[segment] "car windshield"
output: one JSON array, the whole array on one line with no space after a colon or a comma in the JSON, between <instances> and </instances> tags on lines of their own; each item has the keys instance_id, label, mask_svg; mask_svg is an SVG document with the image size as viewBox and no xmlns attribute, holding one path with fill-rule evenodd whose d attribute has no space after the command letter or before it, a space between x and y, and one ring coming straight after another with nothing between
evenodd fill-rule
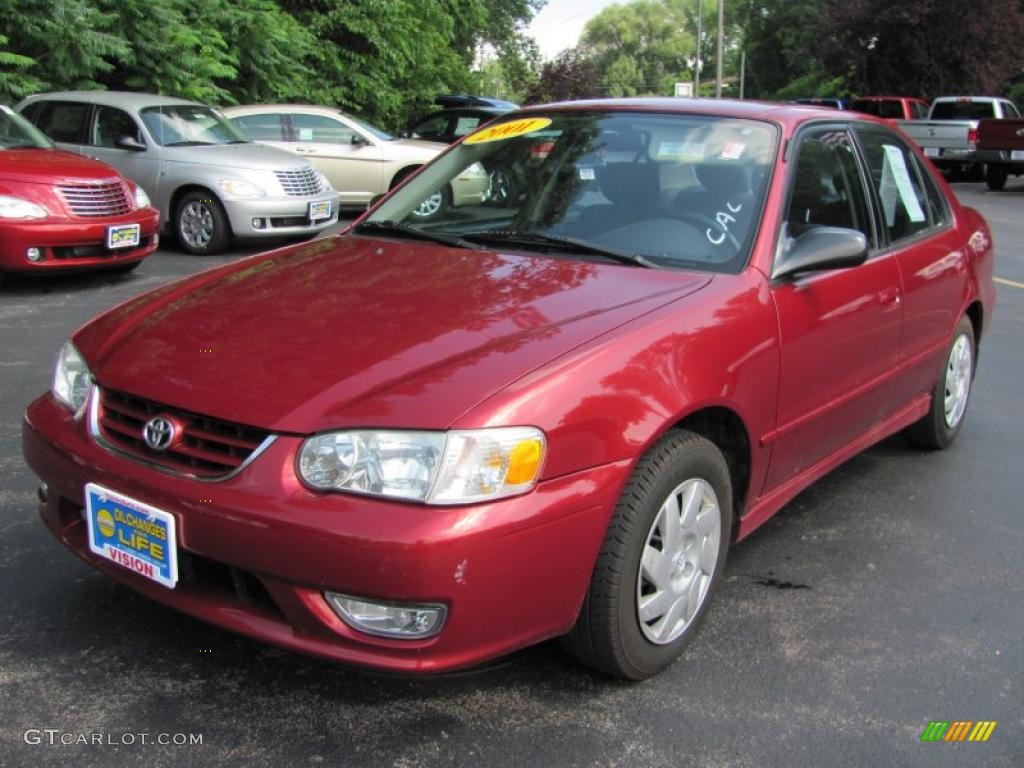
<instances>
[{"instance_id":1,"label":"car windshield","mask_svg":"<svg viewBox=\"0 0 1024 768\"><path fill-rule=\"evenodd\" d=\"M189 146L249 143L249 139L238 129L213 109L196 105L169 105L145 108L141 112L143 121L156 142L163 146Z\"/></svg>"},{"instance_id":2,"label":"car windshield","mask_svg":"<svg viewBox=\"0 0 1024 768\"><path fill-rule=\"evenodd\" d=\"M365 121L347 114L348 119L373 136L382 141L393 141L396 137L376 127Z\"/></svg>"},{"instance_id":3,"label":"car windshield","mask_svg":"<svg viewBox=\"0 0 1024 768\"><path fill-rule=\"evenodd\" d=\"M356 231L381 232L390 228L394 235L516 250L537 251L565 257L600 258L602 253L643 266L737 272L745 265L760 221L767 185L778 142L778 130L771 124L752 120L700 115L626 112L535 112L509 116L473 133L407 183L358 226ZM440 192L448 198L458 197L461 182L476 169L489 174L492 186L488 199L478 204L449 205L427 222L422 220L423 205ZM503 194L494 194L495 178L502 178Z\"/></svg>"},{"instance_id":4,"label":"car windshield","mask_svg":"<svg viewBox=\"0 0 1024 768\"><path fill-rule=\"evenodd\" d=\"M0 106L0 150L11 149L41 148L48 149L54 146L47 137L30 123L5 106Z\"/></svg>"}]
</instances>

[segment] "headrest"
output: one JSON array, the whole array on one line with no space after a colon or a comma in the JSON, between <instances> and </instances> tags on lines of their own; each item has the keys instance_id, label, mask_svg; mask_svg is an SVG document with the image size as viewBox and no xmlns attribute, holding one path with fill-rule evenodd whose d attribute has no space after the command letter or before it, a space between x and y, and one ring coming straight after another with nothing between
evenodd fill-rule
<instances>
[{"instance_id":1,"label":"headrest","mask_svg":"<svg viewBox=\"0 0 1024 768\"><path fill-rule=\"evenodd\" d=\"M695 166L696 177L703 187L709 191L724 196L731 196L747 193L750 187L749 172L748 166L729 163L706 163Z\"/></svg>"},{"instance_id":2,"label":"headrest","mask_svg":"<svg viewBox=\"0 0 1024 768\"><path fill-rule=\"evenodd\" d=\"M617 205L632 208L657 208L660 198L660 181L657 163L613 163L598 168L598 179L600 188L605 197Z\"/></svg>"}]
</instances>

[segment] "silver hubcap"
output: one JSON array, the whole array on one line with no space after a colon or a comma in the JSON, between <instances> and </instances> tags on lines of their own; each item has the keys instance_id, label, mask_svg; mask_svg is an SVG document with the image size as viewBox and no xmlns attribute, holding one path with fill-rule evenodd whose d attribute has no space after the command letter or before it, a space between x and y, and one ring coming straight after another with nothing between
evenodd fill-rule
<instances>
[{"instance_id":1,"label":"silver hubcap","mask_svg":"<svg viewBox=\"0 0 1024 768\"><path fill-rule=\"evenodd\" d=\"M971 384L972 360L972 351L970 341L966 335L960 335L953 344L948 361L945 380L944 407L945 422L950 429L955 428L962 418L966 408Z\"/></svg>"},{"instance_id":2,"label":"silver hubcap","mask_svg":"<svg viewBox=\"0 0 1024 768\"><path fill-rule=\"evenodd\" d=\"M182 211L179 225L181 234L186 243L193 248L205 248L213 238L214 230L214 224L212 212L208 206L201 202L195 201L187 204Z\"/></svg>"},{"instance_id":3,"label":"silver hubcap","mask_svg":"<svg viewBox=\"0 0 1024 768\"><path fill-rule=\"evenodd\" d=\"M414 215L421 217L428 217L437 213L440 209L443 203L443 194L439 191L425 199L415 210Z\"/></svg>"},{"instance_id":4,"label":"silver hubcap","mask_svg":"<svg viewBox=\"0 0 1024 768\"><path fill-rule=\"evenodd\" d=\"M696 616L707 595L718 558L721 529L719 504L713 488L702 479L691 479L682 483L665 499L649 531L641 558L637 582L637 613L641 629L648 640L659 645L671 643L683 634Z\"/></svg>"}]
</instances>

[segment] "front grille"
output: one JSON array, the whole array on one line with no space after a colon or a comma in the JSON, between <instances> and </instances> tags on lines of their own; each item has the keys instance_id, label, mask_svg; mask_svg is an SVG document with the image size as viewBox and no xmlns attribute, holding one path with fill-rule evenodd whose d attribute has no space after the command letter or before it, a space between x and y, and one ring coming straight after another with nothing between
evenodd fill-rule
<instances>
[{"instance_id":1,"label":"front grille","mask_svg":"<svg viewBox=\"0 0 1024 768\"><path fill-rule=\"evenodd\" d=\"M287 196L306 197L320 193L322 189L319 175L311 166L296 170L280 170L274 172Z\"/></svg>"},{"instance_id":2,"label":"front grille","mask_svg":"<svg viewBox=\"0 0 1024 768\"><path fill-rule=\"evenodd\" d=\"M131 211L131 204L126 186L119 181L109 183L93 184L61 185L57 188L73 214L82 217L102 217L123 215Z\"/></svg>"},{"instance_id":3,"label":"front grille","mask_svg":"<svg viewBox=\"0 0 1024 768\"><path fill-rule=\"evenodd\" d=\"M204 416L110 390L100 390L97 425L103 439L113 447L146 461L179 473L206 478L222 477L237 469L250 458L271 433L264 430ZM164 451L155 451L148 446L143 438L145 424L156 415L168 417L181 425L180 438Z\"/></svg>"}]
</instances>

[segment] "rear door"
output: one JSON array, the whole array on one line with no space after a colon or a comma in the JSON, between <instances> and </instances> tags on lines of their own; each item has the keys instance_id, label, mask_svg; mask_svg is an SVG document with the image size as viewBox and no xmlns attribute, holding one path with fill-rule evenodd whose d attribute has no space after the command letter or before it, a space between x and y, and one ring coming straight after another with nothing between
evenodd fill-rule
<instances>
[{"instance_id":1,"label":"rear door","mask_svg":"<svg viewBox=\"0 0 1024 768\"><path fill-rule=\"evenodd\" d=\"M809 273L773 281L771 288L780 323L781 363L777 428L770 438L773 448L765 490L781 485L863 436L891 410L891 377L896 368L901 322L899 269L893 255L878 251L874 217L861 161L845 123L804 129L791 153L789 193L783 238L795 238L817 227L844 227L864 232L872 253L865 263L857 267Z\"/></svg>"},{"instance_id":2,"label":"rear door","mask_svg":"<svg viewBox=\"0 0 1024 768\"><path fill-rule=\"evenodd\" d=\"M237 126L253 141L281 149L294 149L294 144L288 143L286 115L281 113L260 112L247 115L231 115L227 118Z\"/></svg>"},{"instance_id":3,"label":"rear door","mask_svg":"<svg viewBox=\"0 0 1024 768\"><path fill-rule=\"evenodd\" d=\"M954 329L965 302L967 259L962 235L954 225L952 213L939 184L913 151L901 138L884 126L863 124L857 126L855 132L869 171L873 196L880 212L883 254L896 260L901 271L903 318L899 355L900 374L894 381L894 403L898 406L918 395L930 392L945 356Z\"/></svg>"},{"instance_id":4,"label":"rear door","mask_svg":"<svg viewBox=\"0 0 1024 768\"><path fill-rule=\"evenodd\" d=\"M78 153L82 153L91 106L87 103L70 101L42 100L26 106L22 113L41 130L61 149Z\"/></svg>"}]
</instances>

